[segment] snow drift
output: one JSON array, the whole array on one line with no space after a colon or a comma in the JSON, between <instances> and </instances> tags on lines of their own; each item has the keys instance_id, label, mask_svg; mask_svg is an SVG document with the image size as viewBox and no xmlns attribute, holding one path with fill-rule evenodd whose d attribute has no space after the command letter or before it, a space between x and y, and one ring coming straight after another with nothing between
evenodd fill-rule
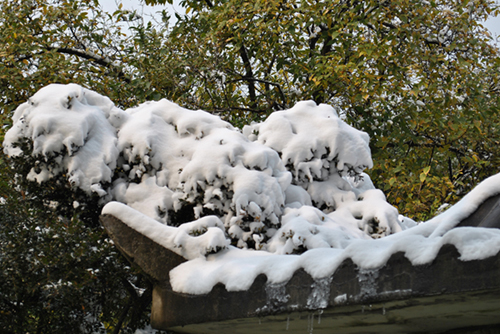
<instances>
[{"instance_id":1,"label":"snow drift","mask_svg":"<svg viewBox=\"0 0 500 334\"><path fill-rule=\"evenodd\" d=\"M246 126L242 132L218 117L202 111L188 110L168 101L149 102L127 110L120 110L107 98L75 84L65 85L54 84L43 88L14 112L14 125L5 135L4 152L12 158L30 157L34 163L26 179L40 183L55 178L62 178L69 189L80 189L89 195L99 195L101 205L111 201L119 201L164 224L176 226L210 215L220 219L233 245L242 248L267 249L284 253L298 252L315 247L343 247L344 241L354 238L379 237L400 231L397 210L387 203L382 192L375 190L364 170L372 166L368 136L343 122L332 107L305 101L290 109L274 113L263 123Z\"/></svg>"}]
</instances>

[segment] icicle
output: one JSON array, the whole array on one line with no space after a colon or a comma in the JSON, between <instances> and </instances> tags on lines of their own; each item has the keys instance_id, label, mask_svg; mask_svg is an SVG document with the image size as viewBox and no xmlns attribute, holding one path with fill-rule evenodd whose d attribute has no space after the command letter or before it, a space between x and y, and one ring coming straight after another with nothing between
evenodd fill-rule
<instances>
[{"instance_id":1,"label":"icicle","mask_svg":"<svg viewBox=\"0 0 500 334\"><path fill-rule=\"evenodd\" d=\"M287 316L286 328L287 332L289 329L290 317L289 313Z\"/></svg>"},{"instance_id":2,"label":"icicle","mask_svg":"<svg viewBox=\"0 0 500 334\"><path fill-rule=\"evenodd\" d=\"M323 312L323 310L319 310L318 313L319 314L318 317L318 326L321 322L321 316Z\"/></svg>"},{"instance_id":3,"label":"icicle","mask_svg":"<svg viewBox=\"0 0 500 334\"><path fill-rule=\"evenodd\" d=\"M307 308L312 310L316 309L327 308L330 294L330 286L332 281L332 277L327 277L320 279L316 280L312 285L312 291L308 297L307 304Z\"/></svg>"}]
</instances>

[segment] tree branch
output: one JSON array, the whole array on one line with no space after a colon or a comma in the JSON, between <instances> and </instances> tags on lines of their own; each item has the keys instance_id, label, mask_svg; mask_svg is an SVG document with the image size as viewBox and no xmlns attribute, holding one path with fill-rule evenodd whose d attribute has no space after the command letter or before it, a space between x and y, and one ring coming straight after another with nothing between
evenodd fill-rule
<instances>
[{"instance_id":1,"label":"tree branch","mask_svg":"<svg viewBox=\"0 0 500 334\"><path fill-rule=\"evenodd\" d=\"M432 148L430 149L438 148L442 148L446 146L443 144L438 143L434 142L430 143L417 143L412 140L409 140L404 142L403 141L402 145L408 145L408 147L427 148ZM465 156L465 154L457 148L449 147L448 150L462 156ZM388 147L392 148L401 146L401 144L391 143L387 143L384 147Z\"/></svg>"},{"instance_id":2,"label":"tree branch","mask_svg":"<svg viewBox=\"0 0 500 334\"><path fill-rule=\"evenodd\" d=\"M112 62L112 61L107 58L98 56L89 52L81 50L71 48L51 47L47 47L46 49L50 51L54 51L65 54L77 56L81 58L82 58L93 61L95 63L105 67L115 67Z\"/></svg>"},{"instance_id":3,"label":"tree branch","mask_svg":"<svg viewBox=\"0 0 500 334\"><path fill-rule=\"evenodd\" d=\"M243 44L240 48L240 56L243 62L243 64L245 68L246 73L244 77L247 82L248 89L251 102L250 105L251 109L256 109L256 97L253 73L249 57L246 49L244 45Z\"/></svg>"},{"instance_id":4,"label":"tree branch","mask_svg":"<svg viewBox=\"0 0 500 334\"><path fill-rule=\"evenodd\" d=\"M86 51L72 48L55 47L51 46L47 46L43 48L48 51L54 51L58 53L70 55L89 60L98 65L118 71L118 77L122 79L127 83L131 83L131 79L123 72L121 68L113 63L110 59L106 57L102 57ZM44 51L29 55L25 55L16 59L17 62L34 58L34 56L41 55L45 52Z\"/></svg>"}]
</instances>

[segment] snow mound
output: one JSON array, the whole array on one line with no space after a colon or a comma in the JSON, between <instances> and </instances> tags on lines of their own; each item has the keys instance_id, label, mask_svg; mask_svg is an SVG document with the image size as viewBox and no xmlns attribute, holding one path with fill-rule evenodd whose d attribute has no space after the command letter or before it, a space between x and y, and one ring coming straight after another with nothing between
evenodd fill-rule
<instances>
[{"instance_id":1,"label":"snow mound","mask_svg":"<svg viewBox=\"0 0 500 334\"><path fill-rule=\"evenodd\" d=\"M298 102L292 109L275 112L268 117L265 122L248 126L244 130L245 134L263 144L272 148L278 152L285 163L291 170L294 176L294 180L305 187L316 180L328 180L334 174L354 176L359 175L364 169L373 167L369 146L369 138L367 134L351 127L340 119L335 110L331 106L323 104L317 105L312 101Z\"/></svg>"},{"instance_id":2,"label":"snow mound","mask_svg":"<svg viewBox=\"0 0 500 334\"><path fill-rule=\"evenodd\" d=\"M75 84L65 85L50 85L42 89L15 111L14 125L5 136L4 152L13 158L29 158L27 162L32 164L28 180L41 183L57 177L63 179L74 189L82 189L88 194L97 194L103 204L113 200L126 203L160 222L176 226L209 215L216 215L222 219L234 244L240 247L261 248L277 227L285 205L285 192L291 181L291 175L285 168L276 151L247 139L240 131L218 117L202 111L188 110L168 101L149 102L124 111L116 107L109 99Z\"/></svg>"},{"instance_id":3,"label":"snow mound","mask_svg":"<svg viewBox=\"0 0 500 334\"><path fill-rule=\"evenodd\" d=\"M90 194L94 192L101 196L105 195L106 191L102 187L103 183L111 182L114 169L119 152L116 147L116 130L112 124L116 118L120 118L124 114L107 98L74 84L66 85L55 84L43 88L27 101L17 108L13 117L14 125L5 135L4 152L11 157L31 157L35 162L26 178L40 183L62 174L67 174L67 179L73 187L77 187ZM22 151L23 144L28 146Z\"/></svg>"},{"instance_id":4,"label":"snow mound","mask_svg":"<svg viewBox=\"0 0 500 334\"><path fill-rule=\"evenodd\" d=\"M65 179L72 189L80 188L88 194L97 194L103 204L113 200L125 203L160 222L175 226L209 215L216 215L223 221L228 237L240 248L266 249L268 242L280 228L285 208L317 207L326 213L336 213L332 220L341 225L348 222L357 232L347 231L348 238L359 237L358 229L373 237L381 237L401 230L396 210L386 202L384 196L372 196L374 200L366 201L375 188L362 169L372 166L367 135L349 126L340 119L332 107L311 102L301 102L291 109L273 113L265 122L245 127L243 133L218 117L199 110L188 110L166 100L145 103L127 110L120 110L107 98L75 84L65 85L50 85L42 89L15 111L13 127L6 133L3 150L11 157L26 158L32 165L27 179L41 183L57 177ZM336 247L342 244L328 237L324 239L301 235L316 232L311 228L309 232L297 222L279 232L296 236L294 246L286 246L284 252L297 252L325 245ZM275 238L273 249L281 249Z\"/></svg>"},{"instance_id":5,"label":"snow mound","mask_svg":"<svg viewBox=\"0 0 500 334\"><path fill-rule=\"evenodd\" d=\"M207 216L192 222L188 222L177 228L165 225L139 212L124 204L116 202L110 202L104 208L102 214L110 214L122 221L128 221L127 225L164 247L180 255L189 260L205 256L210 253L216 252L229 246L229 240L225 237L224 226L218 217L212 216Z\"/></svg>"},{"instance_id":6,"label":"snow mound","mask_svg":"<svg viewBox=\"0 0 500 334\"><path fill-rule=\"evenodd\" d=\"M277 153L269 148L250 141L228 123L206 112L188 110L166 100L150 102L128 111L130 115L128 121L119 129L118 146L123 158L119 163L129 180L140 180L146 175L156 178L157 186L172 189L170 202L171 206L159 206L164 210L171 211L170 223L177 226L189 219L197 219L206 215L216 215L223 219L233 241L241 247L247 247L250 240L253 246L267 237L261 232L266 228L278 225L285 201L285 191L289 184L291 177L282 164ZM175 219L176 212L182 211L186 218Z\"/></svg>"},{"instance_id":7,"label":"snow mound","mask_svg":"<svg viewBox=\"0 0 500 334\"><path fill-rule=\"evenodd\" d=\"M366 233L377 238L401 231L396 209L387 203L384 196L380 191L374 192L374 188L368 175L362 171L373 166L369 144L369 138L367 134L351 127L340 119L334 108L324 104L317 105L312 101L302 101L289 110L274 112L264 122L244 127L243 132L248 138L269 147L278 152L285 166L293 175L292 184L304 188L309 197L295 189L289 191L292 198L288 202L293 206L312 205L327 212L341 209L350 221ZM364 198L362 202L356 203Z\"/></svg>"}]
</instances>

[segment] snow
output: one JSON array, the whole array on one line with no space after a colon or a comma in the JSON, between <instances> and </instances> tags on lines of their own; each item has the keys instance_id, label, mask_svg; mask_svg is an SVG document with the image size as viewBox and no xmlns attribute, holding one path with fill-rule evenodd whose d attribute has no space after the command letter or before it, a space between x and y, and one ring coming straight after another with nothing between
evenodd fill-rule
<instances>
[{"instance_id":1,"label":"snow","mask_svg":"<svg viewBox=\"0 0 500 334\"><path fill-rule=\"evenodd\" d=\"M116 148L116 142L115 129L107 119L119 111L110 100L93 92L74 84L69 85L51 85L43 88L26 102L17 108L13 117L14 125L6 134L4 144L6 153L12 156L20 156L24 153L17 147L12 146L11 142L16 142L21 138L26 138L31 140L33 150L32 155L40 158L38 166L33 166L28 176L28 180L35 180L40 183L62 173L67 173L69 182L76 187L80 188L88 193L96 192L102 196L101 182L110 182L119 152Z\"/></svg>"},{"instance_id":2,"label":"snow","mask_svg":"<svg viewBox=\"0 0 500 334\"><path fill-rule=\"evenodd\" d=\"M131 207L160 222L166 223L167 213L168 210L173 207L172 198L173 193L168 187L160 187L155 176L150 176L146 174L141 179L140 183L127 182L123 179L116 180L112 189L111 193L117 202L126 203Z\"/></svg>"},{"instance_id":3,"label":"snow","mask_svg":"<svg viewBox=\"0 0 500 334\"><path fill-rule=\"evenodd\" d=\"M331 248L319 248L310 250L300 255L275 255L271 253L237 249L231 248L205 258L199 258L182 264L170 271L170 282L174 291L195 294L206 294L218 283L223 283L228 291L237 291L249 289L255 278L260 274L266 274L269 284L276 284L287 282L296 270L302 268L316 280L331 277L336 270L344 260L350 259L362 270L377 269L384 266L393 253L403 252L413 265L421 265L431 263L443 245L448 244L454 245L461 255L460 260L466 261L483 259L497 254L500 250L500 230L467 227L452 229L442 237L429 238L419 235L408 235L392 241L382 239L374 240L356 240L350 243L345 249Z\"/></svg>"},{"instance_id":4,"label":"snow","mask_svg":"<svg viewBox=\"0 0 500 334\"><path fill-rule=\"evenodd\" d=\"M218 117L202 111L188 110L168 101L149 102L124 111L114 106L109 99L75 84L65 85L54 84L43 88L15 111L14 125L5 136L4 151L8 156L21 158L26 154L37 160L27 178L40 183L56 177L65 178L71 186L99 196L103 204L113 200L126 203L160 222L175 225L180 224L172 218L178 211L189 211L192 219L215 214L222 219L227 229L235 232L233 241L243 247L262 247L268 237L264 230L277 226L285 205L285 192L291 181L291 175L285 168L276 151L247 139L242 133ZM27 142L29 147L25 152L20 148ZM259 222L264 225L260 229L252 222Z\"/></svg>"},{"instance_id":5,"label":"snow","mask_svg":"<svg viewBox=\"0 0 500 334\"><path fill-rule=\"evenodd\" d=\"M293 175L294 183L301 186L308 191L317 207L326 203L328 207L335 209L341 199L337 197L333 202L330 194L325 194L322 187L318 185L325 181L332 180L326 187L340 193L351 190L349 183L344 177L349 176L358 176L364 169L373 167L369 146L369 138L367 134L351 127L340 119L336 111L331 106L324 104L317 105L312 101L304 101L296 104L293 108L273 113L262 123L245 126L243 132L249 138L269 147L279 153L284 164L288 166Z\"/></svg>"},{"instance_id":6,"label":"snow","mask_svg":"<svg viewBox=\"0 0 500 334\"><path fill-rule=\"evenodd\" d=\"M290 205L298 202L299 206L311 203L316 207L329 211L342 211L353 223L370 235L380 237L402 230L397 218L397 210L386 202L385 196L379 190L375 191L369 176L362 171L373 166L369 145L369 138L367 134L353 128L341 120L333 107L323 104L318 105L311 101L302 101L289 110L274 112L264 122L243 127L243 132L249 139L271 148L279 154L283 162L293 175L292 184L303 188L309 196L294 190L291 194ZM357 201L368 196L370 200Z\"/></svg>"},{"instance_id":7,"label":"snow","mask_svg":"<svg viewBox=\"0 0 500 334\"><path fill-rule=\"evenodd\" d=\"M102 214L110 214L122 221L127 221L127 225L164 247L171 250L187 259L194 259L202 257L211 252L229 247L229 240L225 237L223 224L218 217L212 216L206 216L195 221L184 224L177 228L165 225L139 212L124 204L117 202L110 202L103 209Z\"/></svg>"},{"instance_id":8,"label":"snow","mask_svg":"<svg viewBox=\"0 0 500 334\"><path fill-rule=\"evenodd\" d=\"M415 265L430 263L445 243L455 245L464 261L487 258L500 252L500 231L495 229L455 227L461 220L470 215L486 198L500 193L500 174L485 180L453 207L427 222L419 224L401 215L387 201L383 192L375 188L364 170L372 166L368 135L342 122L335 108L305 100L290 109L273 113L264 122L246 126L240 131L218 117L200 110L188 110L168 101L149 102L127 110L118 109L109 99L75 84L46 86L15 111L14 124L5 136L4 151L9 157L34 161L28 179L42 184L52 178L63 178L72 187L100 197L104 214L113 215L137 231L189 260L170 271L170 282L174 291L193 294L206 294L220 282L230 291L247 290L258 275L264 274L277 290L291 278L295 271L302 268L314 278L318 291L308 303L313 308L321 307L326 297L322 288L343 261L350 258L367 278L366 293L370 293L371 271L383 266L394 253L401 252ZM85 207L80 199L72 204L76 208Z\"/></svg>"}]
</instances>

